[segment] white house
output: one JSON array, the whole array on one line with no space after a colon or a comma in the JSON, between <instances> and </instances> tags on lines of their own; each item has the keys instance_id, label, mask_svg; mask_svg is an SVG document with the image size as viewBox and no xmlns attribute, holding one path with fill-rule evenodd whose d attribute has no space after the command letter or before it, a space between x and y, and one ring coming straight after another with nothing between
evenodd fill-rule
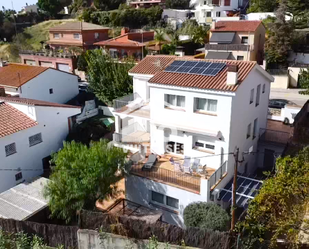
<instances>
[{"instance_id":1,"label":"white house","mask_svg":"<svg viewBox=\"0 0 309 249\"><path fill-rule=\"evenodd\" d=\"M239 0L197 0L195 3L195 10L192 11L195 13L194 19L200 24L210 24L214 21L225 20L225 21L232 20L240 20L240 16L229 16L229 12L233 13L232 12L238 9L239 5Z\"/></svg>"},{"instance_id":2,"label":"white house","mask_svg":"<svg viewBox=\"0 0 309 249\"><path fill-rule=\"evenodd\" d=\"M77 76L66 72L51 68L18 64L9 64L7 65L0 62L0 87L4 87L6 94L13 96L18 96L23 98L27 98L46 101L63 104L73 98L79 93Z\"/></svg>"},{"instance_id":3,"label":"white house","mask_svg":"<svg viewBox=\"0 0 309 249\"><path fill-rule=\"evenodd\" d=\"M80 107L22 98L10 97L0 97L0 188L0 192L4 191L24 181L28 181L37 176L43 174L43 165L52 152L57 152L62 146L63 142L68 134L71 126L71 117L75 116L81 112Z\"/></svg>"},{"instance_id":4,"label":"white house","mask_svg":"<svg viewBox=\"0 0 309 249\"><path fill-rule=\"evenodd\" d=\"M22 8L22 13L38 13L38 6L36 4L28 5L28 4Z\"/></svg>"},{"instance_id":5,"label":"white house","mask_svg":"<svg viewBox=\"0 0 309 249\"><path fill-rule=\"evenodd\" d=\"M233 154L238 147L244 161L240 164L239 172L246 174L253 173L257 167L254 154L249 152L256 152L260 129L266 129L268 104L271 83L274 79L255 62L251 61L207 60L194 60L188 57L179 58L172 56L148 56L132 69L129 74L133 76L134 94L115 101L116 130L114 136L115 143L129 148L130 142L133 147L132 151L141 151L133 156L135 163L131 168L131 175L126 180L126 198L144 205L164 209L164 220L183 226L182 214L185 207L190 203L196 201L211 201L216 189L222 189L233 178L234 160ZM148 171L143 165L150 157L143 160L143 156L151 152L158 155L156 164ZM141 146L133 148L137 143Z\"/></svg>"}]
</instances>

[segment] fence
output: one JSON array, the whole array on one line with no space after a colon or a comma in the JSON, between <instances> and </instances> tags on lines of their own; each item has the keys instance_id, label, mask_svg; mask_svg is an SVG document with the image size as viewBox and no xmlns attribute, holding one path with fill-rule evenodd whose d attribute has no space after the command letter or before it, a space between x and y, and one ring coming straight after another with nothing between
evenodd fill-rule
<instances>
[{"instance_id":1,"label":"fence","mask_svg":"<svg viewBox=\"0 0 309 249\"><path fill-rule=\"evenodd\" d=\"M260 129L259 140L265 142L275 143L280 144L287 144L291 137L291 134L287 132L278 131L274 130L264 129Z\"/></svg>"},{"instance_id":2,"label":"fence","mask_svg":"<svg viewBox=\"0 0 309 249\"><path fill-rule=\"evenodd\" d=\"M220 180L227 174L227 165L228 167L227 161L223 163L210 177L208 181L209 181L209 185L211 190L215 187Z\"/></svg>"},{"instance_id":3,"label":"fence","mask_svg":"<svg viewBox=\"0 0 309 249\"><path fill-rule=\"evenodd\" d=\"M62 226L50 224L45 224L33 222L25 221L20 221L9 219L4 219L0 218L0 228L5 231L11 233L17 233L22 231L30 235L36 235L42 238L47 245L53 247L57 247L58 245L62 245L66 248L77 248L78 244L77 240L77 236L78 226Z\"/></svg>"},{"instance_id":4,"label":"fence","mask_svg":"<svg viewBox=\"0 0 309 249\"><path fill-rule=\"evenodd\" d=\"M154 180L161 181L165 183L175 184L175 185L191 190L195 192L200 192L201 179L198 177L183 173L184 172L179 172L156 167L150 170L143 170L142 168L143 164L136 164L131 167L130 173L135 175L140 176Z\"/></svg>"},{"instance_id":5,"label":"fence","mask_svg":"<svg viewBox=\"0 0 309 249\"><path fill-rule=\"evenodd\" d=\"M129 102L133 101L137 98L140 97L137 93L133 93L131 94L118 99L114 100L114 110L117 111L121 110L124 107L129 104Z\"/></svg>"}]
</instances>

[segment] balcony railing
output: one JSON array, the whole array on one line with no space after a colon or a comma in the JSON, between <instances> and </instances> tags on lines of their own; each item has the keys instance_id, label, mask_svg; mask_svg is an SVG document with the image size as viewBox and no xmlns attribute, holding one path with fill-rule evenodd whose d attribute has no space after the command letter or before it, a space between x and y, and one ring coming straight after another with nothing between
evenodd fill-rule
<instances>
[{"instance_id":1,"label":"balcony railing","mask_svg":"<svg viewBox=\"0 0 309 249\"><path fill-rule=\"evenodd\" d=\"M254 50L254 46L253 45L239 44L205 44L205 50L212 50L229 51L252 51Z\"/></svg>"},{"instance_id":2,"label":"balcony railing","mask_svg":"<svg viewBox=\"0 0 309 249\"><path fill-rule=\"evenodd\" d=\"M228 164L226 160L212 175L211 175L208 181L209 181L209 186L212 191L218 183L226 176L227 172L227 168Z\"/></svg>"},{"instance_id":3,"label":"balcony railing","mask_svg":"<svg viewBox=\"0 0 309 249\"><path fill-rule=\"evenodd\" d=\"M19 52L19 54L28 55L32 55L48 57L62 57L69 58L76 57L76 56L69 52L64 51L62 52L61 52L57 50L51 50L39 51L27 50L23 50Z\"/></svg>"},{"instance_id":4,"label":"balcony railing","mask_svg":"<svg viewBox=\"0 0 309 249\"><path fill-rule=\"evenodd\" d=\"M135 164L131 166L130 172L131 174L147 178L152 180L161 181L168 184L171 184L191 190L195 192L200 192L200 189L201 181L200 177L193 176L180 172L169 170L162 168L155 167L149 171L143 170L142 169L143 164Z\"/></svg>"},{"instance_id":5,"label":"balcony railing","mask_svg":"<svg viewBox=\"0 0 309 249\"><path fill-rule=\"evenodd\" d=\"M114 100L114 109L115 111L119 111L123 109L122 108L126 106L131 102L138 98L140 98L139 94L135 93L133 93L131 94L118 99Z\"/></svg>"},{"instance_id":6,"label":"balcony railing","mask_svg":"<svg viewBox=\"0 0 309 249\"><path fill-rule=\"evenodd\" d=\"M260 129L259 140L265 142L281 144L287 144L291 137L291 134L287 132L273 130L265 129Z\"/></svg>"}]
</instances>

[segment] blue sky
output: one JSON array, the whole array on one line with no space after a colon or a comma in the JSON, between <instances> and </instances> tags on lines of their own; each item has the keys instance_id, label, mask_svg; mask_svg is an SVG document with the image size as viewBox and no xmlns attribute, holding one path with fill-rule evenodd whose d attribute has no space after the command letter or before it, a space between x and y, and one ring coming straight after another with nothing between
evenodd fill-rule
<instances>
[{"instance_id":1,"label":"blue sky","mask_svg":"<svg viewBox=\"0 0 309 249\"><path fill-rule=\"evenodd\" d=\"M13 1L13 4L14 8L17 12L21 10L26 4L27 3L29 4L27 5L36 4L37 2L37 0L4 0L0 0L0 7L2 11L2 6L3 6L7 9L12 9L12 1Z\"/></svg>"}]
</instances>

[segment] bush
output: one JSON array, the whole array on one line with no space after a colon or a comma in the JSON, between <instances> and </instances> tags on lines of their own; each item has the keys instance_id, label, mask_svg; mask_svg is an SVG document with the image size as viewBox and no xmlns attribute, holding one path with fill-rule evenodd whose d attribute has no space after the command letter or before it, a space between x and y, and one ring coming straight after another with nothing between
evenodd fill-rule
<instances>
[{"instance_id":1,"label":"bush","mask_svg":"<svg viewBox=\"0 0 309 249\"><path fill-rule=\"evenodd\" d=\"M195 227L203 229L207 229L221 231L227 231L229 228L229 224L230 218L226 211L217 205L213 203L200 202L196 202L189 205L185 208L184 213L184 222L187 227Z\"/></svg>"}]
</instances>

